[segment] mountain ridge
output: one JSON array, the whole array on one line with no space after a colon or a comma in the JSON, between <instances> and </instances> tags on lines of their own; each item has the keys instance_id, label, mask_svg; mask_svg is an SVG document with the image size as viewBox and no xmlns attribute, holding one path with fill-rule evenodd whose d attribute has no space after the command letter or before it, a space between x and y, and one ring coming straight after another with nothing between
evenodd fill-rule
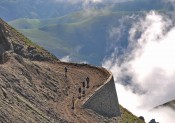
<instances>
[{"instance_id":1,"label":"mountain ridge","mask_svg":"<svg viewBox=\"0 0 175 123\"><path fill-rule=\"evenodd\" d=\"M8 39L5 40L9 40L10 45L13 45L13 49L15 53L19 54L26 58L30 58L32 60L36 60L38 56L38 59L43 60L59 60L56 57L41 47L35 44L14 29L1 19L0 18L0 22L2 29L3 33L4 32ZM6 30L3 30L4 29ZM32 52L34 53L31 53Z\"/></svg>"},{"instance_id":2,"label":"mountain ridge","mask_svg":"<svg viewBox=\"0 0 175 123\"><path fill-rule=\"evenodd\" d=\"M94 92L95 89L102 85L108 79L109 75L108 71L106 69L85 64L81 64L60 62L59 60L42 48L26 40L28 40L2 20L0 20L0 26L1 32L5 32L9 35L4 35L5 33L0 34L0 42L4 48L4 41L10 41L14 48L10 49L2 50L1 55L3 56L2 60L5 59L0 66L0 121L8 123L14 122L15 123L22 122L26 123L28 122L35 123L33 122L52 123L58 123L79 122L83 123L94 122L114 122L118 121L122 123L124 121L137 121L141 123L143 122L130 113L124 113L129 112L120 107L122 111L121 117L117 118L110 118L104 117L92 111L81 108L81 106L85 97ZM73 95L77 98L77 90L87 76L90 77L90 88L86 92L85 96L80 100L76 99L77 101L75 106L75 110L71 110L72 104L72 99ZM67 67L68 69L67 77L65 77L64 67ZM16 49L18 43L23 46L22 49ZM42 55L39 57L32 57L36 54ZM33 54L30 49L37 49ZM29 54L30 52L32 55L31 57ZM127 119L128 116L131 119Z\"/></svg>"}]
</instances>

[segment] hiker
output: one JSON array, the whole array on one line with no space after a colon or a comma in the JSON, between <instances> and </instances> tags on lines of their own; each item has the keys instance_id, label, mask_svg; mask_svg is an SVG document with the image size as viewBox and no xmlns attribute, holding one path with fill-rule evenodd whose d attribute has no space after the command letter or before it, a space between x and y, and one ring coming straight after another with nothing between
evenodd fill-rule
<instances>
[{"instance_id":1,"label":"hiker","mask_svg":"<svg viewBox=\"0 0 175 123\"><path fill-rule=\"evenodd\" d=\"M89 77L87 77L86 80L87 84L86 88L89 88Z\"/></svg>"},{"instance_id":2,"label":"hiker","mask_svg":"<svg viewBox=\"0 0 175 123\"><path fill-rule=\"evenodd\" d=\"M82 91L80 86L78 90L79 92L78 100L79 99L81 99L81 93Z\"/></svg>"},{"instance_id":3,"label":"hiker","mask_svg":"<svg viewBox=\"0 0 175 123\"><path fill-rule=\"evenodd\" d=\"M85 88L86 84L84 80L82 83L83 87L83 92L82 90L83 97L85 93Z\"/></svg>"},{"instance_id":4,"label":"hiker","mask_svg":"<svg viewBox=\"0 0 175 123\"><path fill-rule=\"evenodd\" d=\"M74 111L75 105L75 98L73 94L72 103L72 108Z\"/></svg>"},{"instance_id":5,"label":"hiker","mask_svg":"<svg viewBox=\"0 0 175 123\"><path fill-rule=\"evenodd\" d=\"M83 88L82 95L83 93L83 98L85 94L85 88Z\"/></svg>"},{"instance_id":6,"label":"hiker","mask_svg":"<svg viewBox=\"0 0 175 123\"><path fill-rule=\"evenodd\" d=\"M83 88L85 88L86 84L84 81L82 82Z\"/></svg>"},{"instance_id":7,"label":"hiker","mask_svg":"<svg viewBox=\"0 0 175 123\"><path fill-rule=\"evenodd\" d=\"M65 69L65 77L67 77L67 71L68 71L67 67L63 68Z\"/></svg>"}]
</instances>

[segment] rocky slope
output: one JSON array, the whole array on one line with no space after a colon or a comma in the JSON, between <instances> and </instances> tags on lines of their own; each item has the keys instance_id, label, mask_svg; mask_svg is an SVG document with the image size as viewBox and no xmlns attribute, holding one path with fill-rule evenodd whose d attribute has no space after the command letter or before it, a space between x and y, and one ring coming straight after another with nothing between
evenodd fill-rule
<instances>
[{"instance_id":1,"label":"rocky slope","mask_svg":"<svg viewBox=\"0 0 175 123\"><path fill-rule=\"evenodd\" d=\"M58 59L42 48L34 44L7 24L2 20L0 20L0 87L0 122L3 123L62 123L73 122L77 123L112 122L125 122L132 123L136 121L142 123L139 119L126 110L121 107L121 114L122 114L120 118L110 118L103 117L97 114L90 110L84 109L81 107L84 99L91 94L108 79L109 75L108 71L102 68L98 67L93 67L89 65L84 64L64 63L59 61ZM82 83L86 77L89 77L91 82L90 87L86 92L85 96L80 99L77 98L78 88ZM75 110L71 109L72 105L72 101L73 95L75 98ZM65 76L64 67L68 67L68 73L66 78Z\"/></svg>"}]
</instances>

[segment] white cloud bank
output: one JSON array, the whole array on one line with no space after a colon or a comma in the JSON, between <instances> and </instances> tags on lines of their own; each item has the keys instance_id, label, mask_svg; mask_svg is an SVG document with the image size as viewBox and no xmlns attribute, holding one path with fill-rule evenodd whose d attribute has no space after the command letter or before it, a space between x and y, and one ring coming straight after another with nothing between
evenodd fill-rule
<instances>
[{"instance_id":1,"label":"white cloud bank","mask_svg":"<svg viewBox=\"0 0 175 123\"><path fill-rule=\"evenodd\" d=\"M175 28L172 23L170 19L164 15L161 15L153 11L142 18L137 22L135 22L129 32L130 36L129 37L129 42L128 49L126 49L125 54L121 57L116 56L117 53L113 53L110 58L104 60L103 66L109 69L113 72L116 82L116 86L118 94L120 104L121 104L132 112L139 116L144 116L148 120L154 118L160 122L165 123L174 123L175 119L172 115L175 115L175 112L170 109L164 108L165 109L160 109L152 113L150 112L148 113L149 110L158 105L162 104L175 98L174 92L175 88ZM128 85L122 85L123 81L124 80L130 81Z\"/></svg>"}]
</instances>

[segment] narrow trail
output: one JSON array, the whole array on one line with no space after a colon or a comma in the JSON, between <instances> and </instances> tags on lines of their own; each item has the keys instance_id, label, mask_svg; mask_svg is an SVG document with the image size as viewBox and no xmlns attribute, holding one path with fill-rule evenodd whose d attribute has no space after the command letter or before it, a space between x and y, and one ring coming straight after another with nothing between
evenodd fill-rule
<instances>
[{"instance_id":1,"label":"narrow trail","mask_svg":"<svg viewBox=\"0 0 175 123\"><path fill-rule=\"evenodd\" d=\"M71 106L71 104L65 106L66 117L70 119L71 119L72 122L75 117L76 119L76 123L88 123L91 121L88 121L82 114L81 116L81 112L78 110L77 112L77 108L82 108L78 106L81 104L81 100L78 99L78 94L77 96L76 92L73 92L73 94L75 97L75 108L74 110L70 110ZM69 79L71 87L73 87L73 90L76 91L77 91L79 86L81 86L82 83L80 82L78 83L74 81L73 76L79 78L83 81L84 81L85 77L82 76L86 75L86 72L85 72L78 70L74 69L76 70L72 70L75 72L73 72L70 70L67 76L70 80ZM69 97L64 101L69 102L71 102L71 98ZM80 74L75 74L78 73Z\"/></svg>"},{"instance_id":2,"label":"narrow trail","mask_svg":"<svg viewBox=\"0 0 175 123\"><path fill-rule=\"evenodd\" d=\"M82 123L90 123L93 121L91 117L91 115L87 115L82 107L84 100L96 90L96 88L103 84L108 78L108 76L104 71L99 68L95 68L84 65L84 66L72 64L64 63L58 63L58 65L52 64L47 66L44 64L42 65L48 67L58 75L61 77L61 76L64 78L61 78L64 88L63 89L69 86L70 88L67 90L68 96L65 97L61 104L57 104L59 108L58 110L64 119L68 120L69 122ZM85 96L80 99L78 99L78 89L81 85L82 88L82 82L85 81L86 77L89 77L90 79L90 86L86 91ZM72 98L74 94L75 100L75 110L71 109L72 105ZM68 68L67 77L67 78L63 75L65 75L65 71L64 68L66 67Z\"/></svg>"}]
</instances>

